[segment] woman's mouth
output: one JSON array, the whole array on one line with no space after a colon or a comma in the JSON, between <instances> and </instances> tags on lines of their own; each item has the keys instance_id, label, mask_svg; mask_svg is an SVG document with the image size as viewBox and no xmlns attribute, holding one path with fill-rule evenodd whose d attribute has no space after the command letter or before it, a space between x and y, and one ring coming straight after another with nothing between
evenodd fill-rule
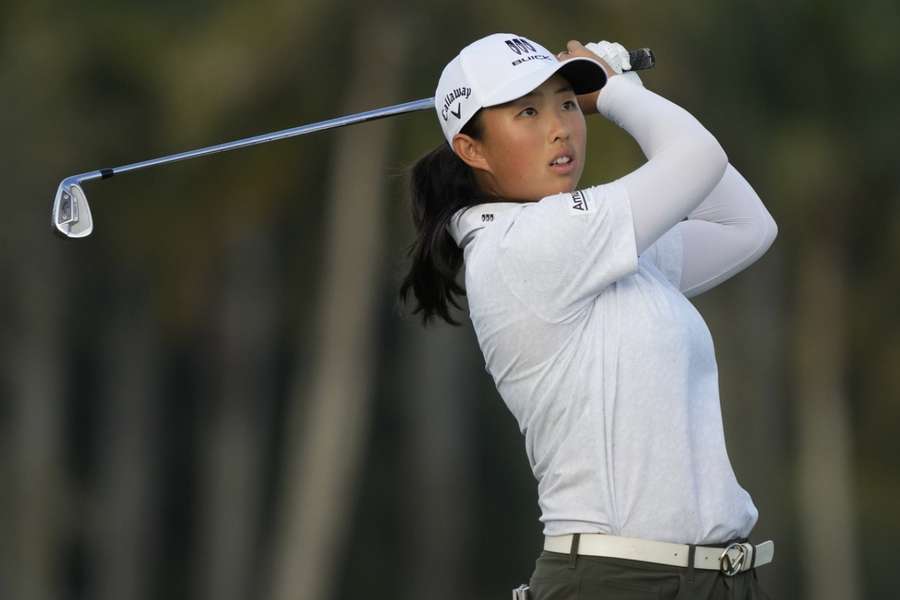
<instances>
[{"instance_id":1,"label":"woman's mouth","mask_svg":"<svg viewBox=\"0 0 900 600\"><path fill-rule=\"evenodd\" d=\"M562 155L553 160L548 166L558 174L567 174L574 170L576 161L574 157L570 155Z\"/></svg>"}]
</instances>

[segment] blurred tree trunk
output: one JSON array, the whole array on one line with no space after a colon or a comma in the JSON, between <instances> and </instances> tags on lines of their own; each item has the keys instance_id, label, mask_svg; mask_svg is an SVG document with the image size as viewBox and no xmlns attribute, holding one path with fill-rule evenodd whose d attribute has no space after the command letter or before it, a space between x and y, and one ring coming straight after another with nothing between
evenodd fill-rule
<instances>
[{"instance_id":1,"label":"blurred tree trunk","mask_svg":"<svg viewBox=\"0 0 900 600\"><path fill-rule=\"evenodd\" d=\"M273 396L271 366L274 360L276 297L274 251L266 231L256 228L253 236L231 242L221 290L213 296L219 298L212 375L214 381L210 410L202 423L201 490L198 519L199 535L197 590L191 597L221 600L239 600L260 597L251 590L256 566L255 555L263 490L263 418ZM241 217L235 214L235 232L240 237Z\"/></svg>"},{"instance_id":2,"label":"blurred tree trunk","mask_svg":"<svg viewBox=\"0 0 900 600\"><path fill-rule=\"evenodd\" d=\"M784 490L790 487L791 467L785 464L788 434L786 423L789 409L783 396L782 355L789 332L785 325L786 317L781 297L784 277L784 252L776 239L776 245L759 261L722 286L699 297L703 315L714 334L719 376L721 402L728 455L740 485L748 491L759 511L759 518L750 536L754 544L772 538L779 558L790 555L790 541L780 533L789 531L790 515L782 510ZM758 574L764 587L775 597L788 596L789 570L761 569Z\"/></svg>"},{"instance_id":3,"label":"blurred tree trunk","mask_svg":"<svg viewBox=\"0 0 900 600\"><path fill-rule=\"evenodd\" d=\"M274 550L271 597L275 600L328 599L333 593L333 580L348 528L369 419L372 355L377 350L375 340L375 307L379 294L385 216L384 183L392 119L356 125L329 134L338 136L331 192L326 201L330 211L326 228L323 277L315 322L316 338L301 344L314 344L314 362L311 368L297 368L295 372L311 375L309 380L295 380L290 398L286 428L286 453ZM340 115L383 106L397 101L396 92L404 66L408 32L402 17L383 7L370 7L357 15L347 97Z\"/></svg>"},{"instance_id":4,"label":"blurred tree trunk","mask_svg":"<svg viewBox=\"0 0 900 600\"><path fill-rule=\"evenodd\" d=\"M781 299L782 282L784 278L784 255L778 247L767 253L765 262L746 274L735 303L747 318L742 334L735 341L740 362L734 373L733 383L742 389L732 397L742 399L731 406L735 426L729 429L729 441L734 434L740 449L736 458L743 464L741 481L747 488L760 512L758 522L750 537L755 544L770 538L781 552L791 543L779 533L789 531L790 515L782 510L784 491L790 484L790 468L784 464L784 457L788 455L787 440L789 435L785 422L789 412L783 394L782 350L789 335L789 329L785 327L785 313ZM788 597L791 572L785 569L760 570L759 575L763 585L776 598Z\"/></svg>"},{"instance_id":5,"label":"blurred tree trunk","mask_svg":"<svg viewBox=\"0 0 900 600\"><path fill-rule=\"evenodd\" d=\"M409 489L411 530L414 534L404 560L408 574L407 592L404 596L411 599L448 600L459 598L466 592L458 587L470 579L463 571L465 564L464 546L471 517L469 506L471 491L466 484L472 480L466 471L472 460L468 452L472 433L467 426L467 399L473 397L476 378L471 376L465 356L470 352L471 325L465 319L461 328L444 325L422 329L417 320L410 322L408 364L413 364L407 384L410 420L412 424L409 456L412 463Z\"/></svg>"},{"instance_id":6,"label":"blurred tree trunk","mask_svg":"<svg viewBox=\"0 0 900 600\"><path fill-rule=\"evenodd\" d=\"M819 233L811 235L801 246L797 272L798 280L794 358L796 378L795 422L798 428L798 458L796 478L801 536L797 556L804 574L802 588L806 597L821 600L855 600L861 597L858 538L856 530L850 431L845 382L847 336L845 331L847 287L841 240L837 236Z\"/></svg>"},{"instance_id":7,"label":"blurred tree trunk","mask_svg":"<svg viewBox=\"0 0 900 600\"><path fill-rule=\"evenodd\" d=\"M160 370L160 344L152 311L144 290L131 285L122 285L116 292L117 306L107 325L103 340L105 395L101 404L105 410L98 433L101 440L99 487L93 506L91 535L96 578L96 599L101 600L140 600L148 597L153 574L149 567L155 557L160 529L159 511L152 501L158 480L158 413Z\"/></svg>"},{"instance_id":8,"label":"blurred tree trunk","mask_svg":"<svg viewBox=\"0 0 900 600\"><path fill-rule=\"evenodd\" d=\"M16 291L16 313L8 321L13 348L8 353L13 439L11 446L13 467L12 494L13 515L10 525L11 565L8 570L10 598L26 600L55 600L63 596L61 548L71 524L67 508L64 451L64 385L67 372L63 357L64 293L68 279L62 271L59 252L41 237L39 243L18 245L27 249L11 268L13 274L6 282L8 289Z\"/></svg>"}]
</instances>

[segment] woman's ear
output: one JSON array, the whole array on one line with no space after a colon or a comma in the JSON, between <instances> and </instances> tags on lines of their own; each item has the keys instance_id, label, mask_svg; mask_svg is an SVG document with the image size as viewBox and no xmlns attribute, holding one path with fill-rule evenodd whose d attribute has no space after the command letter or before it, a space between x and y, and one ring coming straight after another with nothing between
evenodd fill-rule
<instances>
[{"instance_id":1,"label":"woman's ear","mask_svg":"<svg viewBox=\"0 0 900 600\"><path fill-rule=\"evenodd\" d=\"M483 152L483 146L481 142L466 134L458 133L452 138L452 146L456 154L470 167L492 173L489 163Z\"/></svg>"}]
</instances>

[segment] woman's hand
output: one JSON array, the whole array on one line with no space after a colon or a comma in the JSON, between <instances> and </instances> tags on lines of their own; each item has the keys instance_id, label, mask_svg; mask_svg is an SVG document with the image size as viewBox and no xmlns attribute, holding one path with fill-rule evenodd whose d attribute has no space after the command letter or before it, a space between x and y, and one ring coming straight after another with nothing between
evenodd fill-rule
<instances>
[{"instance_id":1,"label":"woman's hand","mask_svg":"<svg viewBox=\"0 0 900 600\"><path fill-rule=\"evenodd\" d=\"M557 56L558 60L563 60L578 56L589 58L599 63L604 70L608 78L616 75L616 70L599 56L588 49L577 40L569 40L567 43L567 49L560 52ZM584 114L593 114L597 113L597 98L602 91L602 87L600 90L575 96Z\"/></svg>"},{"instance_id":2,"label":"woman's hand","mask_svg":"<svg viewBox=\"0 0 900 600\"><path fill-rule=\"evenodd\" d=\"M630 54L626 48L619 43L604 41L597 42L590 42L584 46L588 50L599 56L619 74L625 78L643 87L643 83L637 73L631 70Z\"/></svg>"}]
</instances>

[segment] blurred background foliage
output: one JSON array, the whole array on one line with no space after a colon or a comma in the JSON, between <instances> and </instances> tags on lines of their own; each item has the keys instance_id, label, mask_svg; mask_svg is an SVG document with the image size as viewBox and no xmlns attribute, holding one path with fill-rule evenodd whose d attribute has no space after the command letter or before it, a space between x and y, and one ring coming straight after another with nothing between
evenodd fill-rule
<instances>
[{"instance_id":1,"label":"blurred background foliage","mask_svg":"<svg viewBox=\"0 0 900 600\"><path fill-rule=\"evenodd\" d=\"M775 562L758 570L773 598L893 598L900 529L900 310L900 188L895 156L900 94L900 7L892 1L626 3L573 1L564 6L528 1L398 3L303 0L60 3L34 0L0 4L0 75L4 225L0 243L2 329L0 349L0 597L13 599L500 598L529 577L542 542L536 491L517 427L493 387L469 323L424 329L395 300L412 231L404 185L405 168L443 140L433 113L422 112L88 183L96 231L85 241L58 240L47 230L51 197L62 177L432 95L441 70L462 46L495 30L523 34L558 52L570 38L654 49L658 68L641 74L646 86L688 109L713 132L780 224L775 246L749 270L695 299L715 338L726 439L735 472L761 511L752 539L776 541ZM644 157L629 135L597 116L589 119L589 161L581 184L594 186L640 166Z\"/></svg>"}]
</instances>

